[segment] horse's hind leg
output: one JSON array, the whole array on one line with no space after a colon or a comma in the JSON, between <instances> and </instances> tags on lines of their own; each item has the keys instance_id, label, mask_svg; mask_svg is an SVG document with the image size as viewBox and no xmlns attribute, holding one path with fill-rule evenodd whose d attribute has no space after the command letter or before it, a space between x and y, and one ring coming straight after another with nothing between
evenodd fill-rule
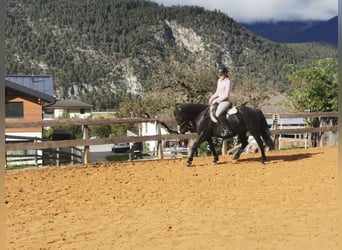
<instances>
[{"instance_id":1,"label":"horse's hind leg","mask_svg":"<svg viewBox=\"0 0 342 250\"><path fill-rule=\"evenodd\" d=\"M260 136L254 136L255 139L260 149L261 153L261 162L263 165L266 159L265 152L265 150L264 145L262 140L261 140Z\"/></svg>"},{"instance_id":2,"label":"horse's hind leg","mask_svg":"<svg viewBox=\"0 0 342 250\"><path fill-rule=\"evenodd\" d=\"M241 154L245 148L248 144L247 136L244 134L240 134L239 137L240 143L241 141L241 146L239 150L234 154L233 163L237 162Z\"/></svg>"}]
</instances>

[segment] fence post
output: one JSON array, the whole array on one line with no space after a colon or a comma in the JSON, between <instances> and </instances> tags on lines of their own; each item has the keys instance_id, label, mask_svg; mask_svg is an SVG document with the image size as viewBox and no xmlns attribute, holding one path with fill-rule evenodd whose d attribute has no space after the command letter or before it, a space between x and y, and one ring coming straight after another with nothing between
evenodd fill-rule
<instances>
[{"instance_id":1,"label":"fence post","mask_svg":"<svg viewBox=\"0 0 342 250\"><path fill-rule=\"evenodd\" d=\"M74 162L74 147L71 147L71 157L70 155L71 159L71 163L73 166Z\"/></svg>"},{"instance_id":2,"label":"fence post","mask_svg":"<svg viewBox=\"0 0 342 250\"><path fill-rule=\"evenodd\" d=\"M273 118L272 116L273 121L272 128L274 129L278 129L278 126L279 114L273 114ZM277 133L274 138L274 143L276 151L277 150L279 149L279 136Z\"/></svg>"},{"instance_id":3,"label":"fence post","mask_svg":"<svg viewBox=\"0 0 342 250\"><path fill-rule=\"evenodd\" d=\"M222 155L226 155L227 153L228 148L227 145L227 140L222 140Z\"/></svg>"},{"instance_id":4,"label":"fence post","mask_svg":"<svg viewBox=\"0 0 342 250\"><path fill-rule=\"evenodd\" d=\"M321 149L324 145L324 132L322 132L318 135L320 135L320 147ZM322 127L326 124L324 124L324 120L320 117L319 116L320 122L320 127Z\"/></svg>"},{"instance_id":5,"label":"fence post","mask_svg":"<svg viewBox=\"0 0 342 250\"><path fill-rule=\"evenodd\" d=\"M85 145L84 148L84 164L87 164L91 162L90 159L90 147L89 145ZM83 139L89 139L89 132L88 125L83 125Z\"/></svg>"},{"instance_id":6,"label":"fence post","mask_svg":"<svg viewBox=\"0 0 342 250\"><path fill-rule=\"evenodd\" d=\"M38 151L39 150L35 149L35 165L37 168L38 164ZM35 137L34 142L37 143L38 139L39 138Z\"/></svg>"},{"instance_id":7,"label":"fence post","mask_svg":"<svg viewBox=\"0 0 342 250\"><path fill-rule=\"evenodd\" d=\"M158 158L160 159L164 159L163 152L163 148L162 141L160 140L158 140ZM161 125L158 121L157 123L157 132L158 136L161 136Z\"/></svg>"},{"instance_id":8,"label":"fence post","mask_svg":"<svg viewBox=\"0 0 342 250\"><path fill-rule=\"evenodd\" d=\"M56 165L59 166L60 166L60 156L59 152L60 148L56 148Z\"/></svg>"}]
</instances>

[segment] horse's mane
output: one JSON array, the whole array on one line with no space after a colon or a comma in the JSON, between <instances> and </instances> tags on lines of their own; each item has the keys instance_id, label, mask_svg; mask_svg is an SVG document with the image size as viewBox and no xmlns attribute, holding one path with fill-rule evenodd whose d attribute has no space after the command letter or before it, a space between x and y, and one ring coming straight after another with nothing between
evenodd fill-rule
<instances>
[{"instance_id":1,"label":"horse's mane","mask_svg":"<svg viewBox=\"0 0 342 250\"><path fill-rule=\"evenodd\" d=\"M209 105L201 104L188 103L186 104L177 105L175 109L175 114L181 114L184 118L184 116L189 120L195 120L201 112L205 110L208 106Z\"/></svg>"}]
</instances>

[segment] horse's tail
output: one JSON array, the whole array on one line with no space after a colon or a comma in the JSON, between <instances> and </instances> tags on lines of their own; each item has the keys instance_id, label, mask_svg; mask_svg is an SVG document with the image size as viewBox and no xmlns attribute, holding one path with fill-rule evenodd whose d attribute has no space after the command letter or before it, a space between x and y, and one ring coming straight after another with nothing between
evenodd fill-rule
<instances>
[{"instance_id":1,"label":"horse's tail","mask_svg":"<svg viewBox=\"0 0 342 250\"><path fill-rule=\"evenodd\" d=\"M258 112L261 119L261 125L260 123L262 130L261 135L265 143L270 149L274 149L275 147L274 142L271 136L271 133L268 127L267 121L264 115L261 110L257 109Z\"/></svg>"}]
</instances>

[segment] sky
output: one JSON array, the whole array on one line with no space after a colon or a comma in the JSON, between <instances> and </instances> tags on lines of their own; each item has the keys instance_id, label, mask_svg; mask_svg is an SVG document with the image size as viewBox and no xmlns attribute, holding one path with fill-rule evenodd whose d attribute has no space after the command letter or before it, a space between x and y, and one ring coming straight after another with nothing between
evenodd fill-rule
<instances>
[{"instance_id":1,"label":"sky","mask_svg":"<svg viewBox=\"0 0 342 250\"><path fill-rule=\"evenodd\" d=\"M315 20L328 20L338 14L338 0L254 0L256 1L250 0L151 0L154 2L161 4L165 6L180 5L200 6L210 10L219 10L238 22L245 22L249 23L261 21L292 21Z\"/></svg>"}]
</instances>

